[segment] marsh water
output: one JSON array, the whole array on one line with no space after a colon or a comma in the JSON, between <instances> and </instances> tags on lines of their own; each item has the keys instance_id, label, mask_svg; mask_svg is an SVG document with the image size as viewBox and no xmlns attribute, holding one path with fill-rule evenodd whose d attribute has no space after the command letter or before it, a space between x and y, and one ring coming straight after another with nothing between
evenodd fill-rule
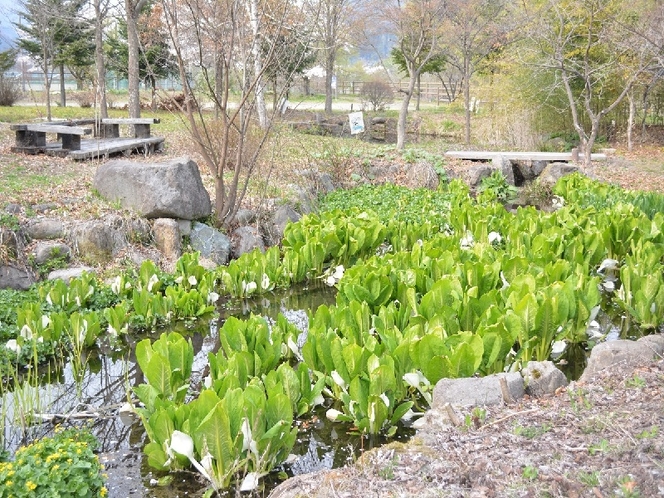
<instances>
[{"instance_id":1,"label":"marsh water","mask_svg":"<svg viewBox=\"0 0 664 498\"><path fill-rule=\"evenodd\" d=\"M145 381L132 353L135 343L146 337L156 339L159 333L135 337L124 347L113 348L106 344L88 352L79 365L69 362L49 365L38 372L28 372L33 378L3 395L1 410L5 447L11 455L20 445L51 434L55 425L88 424L100 443L99 454L108 475L109 497L125 497L130 496L158 497L197 496L206 487L196 474L189 472L169 474L156 472L147 465L147 458L143 458L142 450L148 439L136 415L122 412L121 408L128 401L132 387ZM299 327L306 327L308 310L315 310L322 304L334 304L336 290L317 282L249 300L235 300L222 303L218 317L168 328L191 338L195 353L191 385L195 389L200 384L207 361L207 355L218 348L218 332L220 324L229 316L244 316L254 313L275 320L280 312ZM355 458L363 450L383 442L347 434L343 425L329 423L322 408L309 418L298 422L300 431L293 453L297 458L265 478L260 494L266 494L285 477L344 465ZM404 428L398 438L409 438L412 431Z\"/></svg>"},{"instance_id":2,"label":"marsh water","mask_svg":"<svg viewBox=\"0 0 664 498\"><path fill-rule=\"evenodd\" d=\"M5 448L11 453L19 446L40 437L50 435L55 424L88 423L100 442L100 458L107 468L110 497L142 496L171 498L181 496L197 496L206 486L191 471L169 474L156 472L148 467L147 460L143 458L142 449L147 442L144 430L135 415L121 412L121 406L128 401L132 387L145 381L132 354L135 343L146 336L135 337L124 347L102 346L87 353L79 365L70 362L47 367L38 374L41 382L27 382L4 395L0 412L3 418ZM191 386L196 390L203 377L208 353L217 350L219 325L229 316L245 316L252 312L274 320L280 312L300 328L307 327L307 313L323 304L334 304L336 290L316 282L248 300L227 301L221 305L218 317L168 328L191 338L195 354ZM308 419L299 421L299 436L293 451L296 458L264 479L260 494L265 495L285 477L325 469L340 467L353 460L364 450L385 441L363 438L347 433L345 425L328 422L322 409ZM585 366L587 351L582 345L568 347L559 361L569 378L577 378ZM610 339L628 338L630 328L618 318L601 312L597 318L601 334ZM403 426L398 433L398 439L408 439L414 431ZM156 339L157 333L147 336Z\"/></svg>"}]
</instances>

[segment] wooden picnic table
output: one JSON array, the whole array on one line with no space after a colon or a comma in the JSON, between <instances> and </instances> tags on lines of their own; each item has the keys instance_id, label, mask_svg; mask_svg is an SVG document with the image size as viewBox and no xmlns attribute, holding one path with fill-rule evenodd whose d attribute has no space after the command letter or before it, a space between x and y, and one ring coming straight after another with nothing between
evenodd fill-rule
<instances>
[{"instance_id":1,"label":"wooden picnic table","mask_svg":"<svg viewBox=\"0 0 664 498\"><path fill-rule=\"evenodd\" d=\"M119 125L129 125L134 127L134 138L149 138L151 134L150 128L152 124L158 124L161 120L158 118L101 118L100 134L102 137L111 138L117 138L120 136L119 129Z\"/></svg>"},{"instance_id":2,"label":"wooden picnic table","mask_svg":"<svg viewBox=\"0 0 664 498\"><path fill-rule=\"evenodd\" d=\"M83 119L39 123L11 124L10 129L16 132L16 142L11 151L32 154L44 153L48 155L71 158L77 160L89 159L102 157L107 158L112 154L119 153L129 154L134 151L142 152L147 155L163 147L164 138L151 136L150 129L151 125L161 122L158 118L106 118L102 119L87 118ZM120 137L120 125L128 125L133 127L133 136L127 137ZM47 142L46 136L50 133L57 134L59 142ZM95 138L88 140L81 140L82 136L91 134L95 130Z\"/></svg>"},{"instance_id":3,"label":"wooden picnic table","mask_svg":"<svg viewBox=\"0 0 664 498\"><path fill-rule=\"evenodd\" d=\"M40 124L20 124L10 125L10 129L15 131L16 136L15 145L11 151L20 152L37 153L46 149L46 133L52 133L57 134L62 144L62 149L69 150L80 150L81 146L81 137L92 132L90 128L60 124L55 124L44 123Z\"/></svg>"}]
</instances>

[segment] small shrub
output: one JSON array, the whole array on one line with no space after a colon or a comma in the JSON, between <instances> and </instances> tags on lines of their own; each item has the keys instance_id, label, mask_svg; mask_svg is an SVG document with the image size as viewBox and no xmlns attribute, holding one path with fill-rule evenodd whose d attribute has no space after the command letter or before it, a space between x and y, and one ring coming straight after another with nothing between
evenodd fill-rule
<instances>
[{"instance_id":1,"label":"small shrub","mask_svg":"<svg viewBox=\"0 0 664 498\"><path fill-rule=\"evenodd\" d=\"M508 184L506 179L502 172L498 170L494 170L494 172L489 176L483 179L478 189L479 196L479 200L487 202L494 201L504 203L513 199L517 193L517 189L513 186Z\"/></svg>"},{"instance_id":2,"label":"small shrub","mask_svg":"<svg viewBox=\"0 0 664 498\"><path fill-rule=\"evenodd\" d=\"M108 493L102 474L102 467L97 457L93 452L97 445L97 440L86 430L69 429L56 434L51 438L44 438L18 450L13 461L0 464L0 490L8 491L8 495L16 498L42 496L106 497Z\"/></svg>"},{"instance_id":3,"label":"small shrub","mask_svg":"<svg viewBox=\"0 0 664 498\"><path fill-rule=\"evenodd\" d=\"M368 108L375 112L384 110L386 106L393 102L393 91L391 85L385 82L378 80L373 80L363 84L360 95L363 107Z\"/></svg>"},{"instance_id":4,"label":"small shrub","mask_svg":"<svg viewBox=\"0 0 664 498\"><path fill-rule=\"evenodd\" d=\"M537 180L524 184L521 194L525 202L529 204L539 206L550 205L553 199L553 190L550 186Z\"/></svg>"},{"instance_id":5,"label":"small shrub","mask_svg":"<svg viewBox=\"0 0 664 498\"><path fill-rule=\"evenodd\" d=\"M90 108L94 105L95 101L95 96L94 92L90 91L83 91L75 93L72 97L72 100L76 101L80 106L82 108Z\"/></svg>"},{"instance_id":6,"label":"small shrub","mask_svg":"<svg viewBox=\"0 0 664 498\"><path fill-rule=\"evenodd\" d=\"M22 92L18 80L15 78L10 78L0 77L0 106L7 107L13 106L22 96Z\"/></svg>"}]
</instances>

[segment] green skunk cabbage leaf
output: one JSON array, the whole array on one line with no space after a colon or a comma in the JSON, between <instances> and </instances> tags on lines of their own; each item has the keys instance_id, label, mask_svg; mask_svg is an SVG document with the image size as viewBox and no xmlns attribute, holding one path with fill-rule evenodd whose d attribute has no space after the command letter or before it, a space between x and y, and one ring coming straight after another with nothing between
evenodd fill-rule
<instances>
[{"instance_id":1,"label":"green skunk cabbage leaf","mask_svg":"<svg viewBox=\"0 0 664 498\"><path fill-rule=\"evenodd\" d=\"M166 469L165 464L168 458L163 448L163 445L155 442L151 442L146 445L144 449L144 453L148 456L148 465L156 469L162 470Z\"/></svg>"},{"instance_id":2,"label":"green skunk cabbage leaf","mask_svg":"<svg viewBox=\"0 0 664 498\"><path fill-rule=\"evenodd\" d=\"M155 353L151 357L144 372L147 381L152 386L163 396L167 399L171 394L171 371L167 359L159 353Z\"/></svg>"},{"instance_id":3,"label":"green skunk cabbage leaf","mask_svg":"<svg viewBox=\"0 0 664 498\"><path fill-rule=\"evenodd\" d=\"M343 359L349 376L343 378L352 378L358 375L362 369L363 371L364 365L363 358L365 350L357 344L352 343L345 346L342 351Z\"/></svg>"},{"instance_id":4,"label":"green skunk cabbage leaf","mask_svg":"<svg viewBox=\"0 0 664 498\"><path fill-rule=\"evenodd\" d=\"M369 396L369 389L370 391L369 381L360 377L354 377L350 383L349 389L349 393L350 399L358 403L362 411L366 410L367 405Z\"/></svg>"},{"instance_id":5,"label":"green skunk cabbage leaf","mask_svg":"<svg viewBox=\"0 0 664 498\"><path fill-rule=\"evenodd\" d=\"M153 411L155 406L155 402L160 393L159 393L157 389L149 384L141 384L133 388L134 392L138 398L145 406L148 411Z\"/></svg>"},{"instance_id":6,"label":"green skunk cabbage leaf","mask_svg":"<svg viewBox=\"0 0 664 498\"><path fill-rule=\"evenodd\" d=\"M291 408L291 403L286 394L278 393L267 399L265 414L266 425L269 427L280 422L285 422L286 426L290 428L293 420L293 412Z\"/></svg>"},{"instance_id":7,"label":"green skunk cabbage leaf","mask_svg":"<svg viewBox=\"0 0 664 498\"><path fill-rule=\"evenodd\" d=\"M414 401L408 401L402 403L395 408L390 421L392 425L396 425L401 419L414 405Z\"/></svg>"},{"instance_id":8,"label":"green skunk cabbage leaf","mask_svg":"<svg viewBox=\"0 0 664 498\"><path fill-rule=\"evenodd\" d=\"M233 469L235 464L236 456L233 450L235 443L231 431L229 417L222 400L208 414L194 432L194 440L199 453L205 445L213 458L222 469Z\"/></svg>"},{"instance_id":9,"label":"green skunk cabbage leaf","mask_svg":"<svg viewBox=\"0 0 664 498\"><path fill-rule=\"evenodd\" d=\"M244 322L235 317L229 317L225 322L219 332L220 343L229 358L234 352L241 351L245 351L248 349L244 332L245 327L246 329L246 322Z\"/></svg>"},{"instance_id":10,"label":"green skunk cabbage leaf","mask_svg":"<svg viewBox=\"0 0 664 498\"><path fill-rule=\"evenodd\" d=\"M333 362L334 370L336 370L344 381L348 384L350 377L346 364L343 352L343 348L341 340L336 336L328 345Z\"/></svg>"},{"instance_id":11,"label":"green skunk cabbage leaf","mask_svg":"<svg viewBox=\"0 0 664 498\"><path fill-rule=\"evenodd\" d=\"M522 334L529 334L536 328L536 317L538 306L537 300L534 295L529 293L522 297L515 305L513 309L514 313L518 316L521 322L522 330Z\"/></svg>"},{"instance_id":12,"label":"green skunk cabbage leaf","mask_svg":"<svg viewBox=\"0 0 664 498\"><path fill-rule=\"evenodd\" d=\"M396 390L396 381L394 371L387 365L382 365L374 370L370 375L370 395L379 395L387 392Z\"/></svg>"},{"instance_id":13,"label":"green skunk cabbage leaf","mask_svg":"<svg viewBox=\"0 0 664 498\"><path fill-rule=\"evenodd\" d=\"M220 400L219 396L213 391L209 389L204 389L197 398L191 401L188 406L190 407L189 417L190 427L192 429L196 429L209 413L213 410Z\"/></svg>"},{"instance_id":14,"label":"green skunk cabbage leaf","mask_svg":"<svg viewBox=\"0 0 664 498\"><path fill-rule=\"evenodd\" d=\"M372 434L376 434L381 431L386 422L389 418L389 410L382 398L377 395L373 395L369 397L367 411L367 416L369 423L369 432Z\"/></svg>"},{"instance_id":15,"label":"green skunk cabbage leaf","mask_svg":"<svg viewBox=\"0 0 664 498\"><path fill-rule=\"evenodd\" d=\"M281 380L283 388L283 392L290 401L291 405L291 412L298 412L298 404L301 394L301 387L300 380L297 373L289 365L284 363L276 370ZM310 391L310 385L308 381L306 384Z\"/></svg>"},{"instance_id":16,"label":"green skunk cabbage leaf","mask_svg":"<svg viewBox=\"0 0 664 498\"><path fill-rule=\"evenodd\" d=\"M173 419L166 409L160 408L150 415L145 426L150 440L162 444L168 440L175 429L175 427Z\"/></svg>"}]
</instances>

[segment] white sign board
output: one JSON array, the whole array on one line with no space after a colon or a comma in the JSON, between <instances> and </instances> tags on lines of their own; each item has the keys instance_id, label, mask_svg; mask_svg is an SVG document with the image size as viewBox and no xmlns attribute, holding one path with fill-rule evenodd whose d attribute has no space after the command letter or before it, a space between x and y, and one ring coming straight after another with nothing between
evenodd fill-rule
<instances>
[{"instance_id":1,"label":"white sign board","mask_svg":"<svg viewBox=\"0 0 664 498\"><path fill-rule=\"evenodd\" d=\"M363 112L354 112L349 114L350 130L351 135L362 133L365 131L365 127L363 117Z\"/></svg>"}]
</instances>

